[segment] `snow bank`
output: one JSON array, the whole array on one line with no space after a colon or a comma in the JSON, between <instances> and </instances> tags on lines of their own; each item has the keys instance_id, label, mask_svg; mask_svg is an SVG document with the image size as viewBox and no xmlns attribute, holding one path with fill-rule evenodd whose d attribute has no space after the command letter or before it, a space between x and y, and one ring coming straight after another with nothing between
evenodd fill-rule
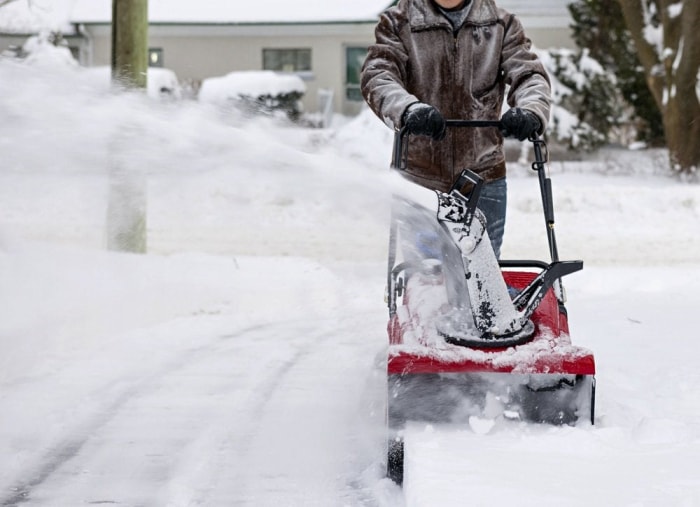
<instances>
[{"instance_id":1,"label":"snow bank","mask_svg":"<svg viewBox=\"0 0 700 507\"><path fill-rule=\"evenodd\" d=\"M175 73L171 69L150 67L147 70L147 92L149 97L156 98L173 98L177 99L182 97L182 89ZM112 86L111 77L111 67L107 66L91 67L81 68L80 72L90 84L94 86L97 90L106 91L110 90Z\"/></svg>"}]
</instances>

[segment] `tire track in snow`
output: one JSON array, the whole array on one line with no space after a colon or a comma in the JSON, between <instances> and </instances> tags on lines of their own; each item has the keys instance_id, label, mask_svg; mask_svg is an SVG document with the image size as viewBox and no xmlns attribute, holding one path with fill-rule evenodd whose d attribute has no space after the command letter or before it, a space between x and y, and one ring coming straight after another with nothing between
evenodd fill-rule
<instances>
[{"instance_id":1,"label":"tire track in snow","mask_svg":"<svg viewBox=\"0 0 700 507\"><path fill-rule=\"evenodd\" d=\"M366 351L374 348L373 340L358 341L355 335L377 332L375 326L363 326L356 318L344 317L325 330L315 330L314 338L287 363L282 375L267 384L262 403L257 406L253 417L249 421L252 431L241 432L247 438L237 450L247 465L236 477L236 482L244 486L233 504L217 497L216 502L202 504L243 506L272 505L281 502L290 505L377 505L378 501L367 488L367 483L360 477L375 458L375 453L368 453L366 448L368 416L355 402L366 400L368 411L371 404L366 398L369 379L357 376L373 369L376 357ZM320 389L305 393L310 381L318 384ZM364 420L363 426L356 426L359 420Z\"/></svg>"},{"instance_id":2,"label":"tire track in snow","mask_svg":"<svg viewBox=\"0 0 700 507\"><path fill-rule=\"evenodd\" d=\"M73 431L72 435L50 449L36 468L25 473L26 479L17 481L10 489L10 494L0 501L1 507L14 507L30 501L32 492L43 485L62 467L77 456L89 441L105 426L118 415L127 403L146 391L161 379L195 363L236 348L235 340L262 338L257 341L263 348L269 347L265 338L279 339L278 328L288 329L295 321L251 326L231 334L217 337L215 343L210 342L198 348L179 351L177 356L153 374L141 378L127 387L115 398L113 392L113 385L125 383L121 378L92 394L98 397L103 393L111 393L112 401L100 409L99 415L90 417L82 426ZM283 361L280 365L268 370L267 377L261 388L255 390L260 401L254 409L252 421L264 410L265 401L281 382L296 361L310 350L318 340L327 335L326 331L314 333L314 339L298 350L293 357ZM299 336L299 328L294 328L294 336ZM252 346L247 341L246 348ZM262 352L258 357L265 358Z\"/></svg>"},{"instance_id":3,"label":"tire track in snow","mask_svg":"<svg viewBox=\"0 0 700 507\"><path fill-rule=\"evenodd\" d=\"M10 488L12 492L10 496L0 502L3 507L13 507L29 501L31 492L45 481L65 463L78 454L86 442L90 438L90 434L108 421L110 414L106 412L103 417L95 419L74 438L68 439L49 451L44 459L37 469L27 474L30 478L26 480L17 482L14 486ZM131 392L126 392L111 405L110 410L116 410L131 396Z\"/></svg>"},{"instance_id":4,"label":"tire track in snow","mask_svg":"<svg viewBox=\"0 0 700 507\"><path fill-rule=\"evenodd\" d=\"M248 415L243 423L219 436L219 440L224 443L224 458L236 455L238 461L248 461L240 458L251 456L255 450L256 441L255 437L258 432L260 420L264 418L267 410L275 394L286 381L291 372L324 341L335 338L333 333L345 328L338 327L338 320L324 319L283 323L284 328L278 331L275 340L289 340L303 333L308 337L306 342L291 355L269 372L264 380L258 383L255 389L248 398ZM246 498L230 498L222 499L212 498L219 489L212 487L205 493L190 499L190 504L199 505L228 505L233 506L255 505L248 502ZM245 484L245 478L248 471L246 467L242 469L234 467L235 471L233 478L229 475L224 480L237 484ZM230 471L231 467L224 465L212 467L216 477L210 477L212 483L221 482L224 471ZM227 339L240 338L240 333L224 337ZM348 329L352 326L348 324L344 327ZM275 329L271 327L265 331L271 331Z\"/></svg>"}]
</instances>

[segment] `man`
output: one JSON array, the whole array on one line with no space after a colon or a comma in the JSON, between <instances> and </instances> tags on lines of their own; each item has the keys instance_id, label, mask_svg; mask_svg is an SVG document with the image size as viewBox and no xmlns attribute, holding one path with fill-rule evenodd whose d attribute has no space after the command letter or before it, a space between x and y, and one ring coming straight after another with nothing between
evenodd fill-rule
<instances>
[{"instance_id":1,"label":"man","mask_svg":"<svg viewBox=\"0 0 700 507\"><path fill-rule=\"evenodd\" d=\"M361 89L368 106L390 127L398 130L404 127L417 136L411 140L406 175L412 181L430 189L448 191L464 167L471 169L486 180L479 205L487 220L487 230L497 258L500 254L505 223L506 201L506 174L503 135L522 140L543 132L548 122L551 92L546 71L531 49L531 45L518 18L495 5L494 0L400 0L397 5L388 9L382 14L375 30L376 42L370 48L362 70ZM502 132L494 128L445 128L445 119L502 120ZM508 90L507 102L511 108L500 119L507 86Z\"/></svg>"}]
</instances>

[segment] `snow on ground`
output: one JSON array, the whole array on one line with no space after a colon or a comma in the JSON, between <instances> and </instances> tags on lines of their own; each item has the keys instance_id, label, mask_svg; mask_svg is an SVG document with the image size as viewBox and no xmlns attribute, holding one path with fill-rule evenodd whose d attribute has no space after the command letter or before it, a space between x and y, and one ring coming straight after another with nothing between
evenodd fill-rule
<instances>
[{"instance_id":1,"label":"snow on ground","mask_svg":"<svg viewBox=\"0 0 700 507\"><path fill-rule=\"evenodd\" d=\"M700 455L700 378L694 314L700 302L700 188L663 176L664 156L654 152L604 152L591 161L551 163L561 258L585 260L585 270L567 279L572 340L596 353L598 389L596 425L558 428L514 423L455 428L414 425L407 434L406 482L403 491L383 477L384 378L381 361L386 349L384 289L389 186L386 178L391 135L371 114L336 123L336 130L301 130L265 119L242 122L204 104L160 102L135 95L106 94L72 72L22 66L0 61L0 319L0 505L67 506L102 504L165 506L222 505L359 506L510 505L700 506L700 480L695 468ZM117 160L147 177L148 255L109 252L104 249L110 170ZM547 257L536 179L525 167L512 166L504 257Z\"/></svg>"}]
</instances>

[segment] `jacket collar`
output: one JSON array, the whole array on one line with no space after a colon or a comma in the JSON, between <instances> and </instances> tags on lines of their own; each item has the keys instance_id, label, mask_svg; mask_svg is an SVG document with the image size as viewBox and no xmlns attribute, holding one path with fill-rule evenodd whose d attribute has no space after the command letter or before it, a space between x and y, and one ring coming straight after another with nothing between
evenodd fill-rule
<instances>
[{"instance_id":1,"label":"jacket collar","mask_svg":"<svg viewBox=\"0 0 700 507\"><path fill-rule=\"evenodd\" d=\"M451 24L439 10L432 0L407 0L409 4L408 9L408 17L411 28L415 30L425 29L440 26L445 26L451 29ZM497 9L493 0L471 0L473 4L463 25L483 25L495 23L498 19Z\"/></svg>"}]
</instances>

